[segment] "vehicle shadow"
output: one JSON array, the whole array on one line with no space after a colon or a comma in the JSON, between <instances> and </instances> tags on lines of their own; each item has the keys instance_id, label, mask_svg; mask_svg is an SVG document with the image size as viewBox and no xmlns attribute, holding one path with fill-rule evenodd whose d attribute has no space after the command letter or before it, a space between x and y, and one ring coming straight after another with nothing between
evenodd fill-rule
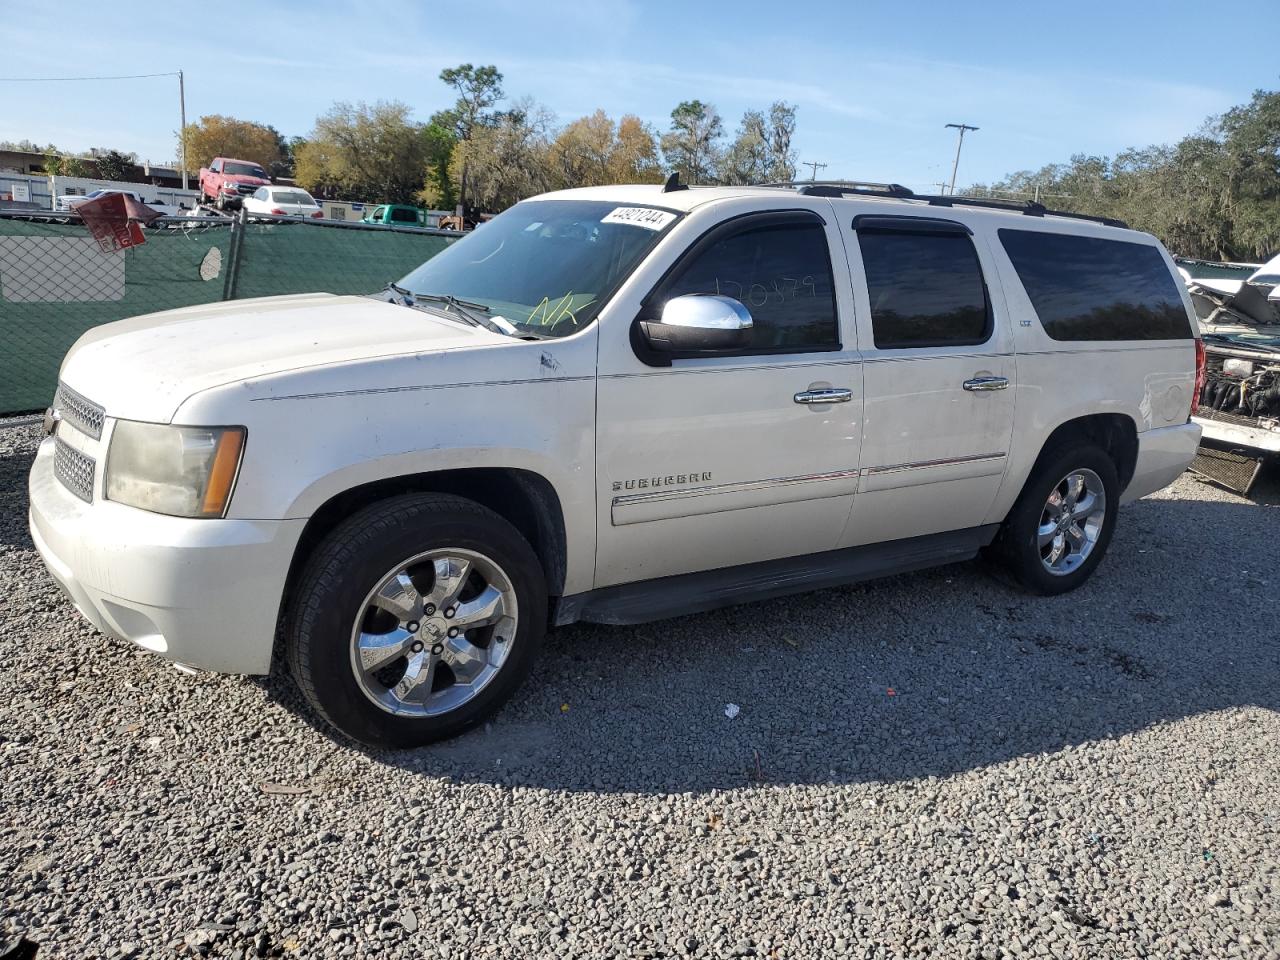
<instances>
[{"instance_id":1,"label":"vehicle shadow","mask_svg":"<svg viewBox=\"0 0 1280 960\"><path fill-rule=\"evenodd\" d=\"M1241 501L1149 499L1125 508L1107 561L1086 587L1055 599L1028 596L999 583L974 563L631 628L575 626L550 635L535 673L510 705L490 725L452 741L416 751L368 754L388 766L456 780L573 791L692 792L753 784L894 781L947 775L1120 736L1200 713L1247 705L1280 710L1280 636L1274 627L1280 574L1274 564L1280 509ZM291 684L280 676L266 682L276 696L301 710ZM736 718L725 715L728 703L740 707Z\"/></svg>"},{"instance_id":2,"label":"vehicle shadow","mask_svg":"<svg viewBox=\"0 0 1280 960\"><path fill-rule=\"evenodd\" d=\"M1124 508L1108 558L1088 585L1060 598L1031 597L1004 585L972 563L636 627L612 628L578 625L551 634L530 680L491 724L447 743L399 754L362 750L317 721L282 670L258 682L268 696L346 750L361 750L379 765L466 782L588 792L676 793L759 784L889 781L944 776L1141 731L1157 724L1242 705L1280 710L1280 633L1275 626L1280 583L1274 544L1280 540L1280 483L1259 483L1253 503L1224 493L1209 499L1150 498ZM0 510L0 549L31 550L24 496L34 439L0 455L0 492L11 506Z\"/></svg>"}]
</instances>

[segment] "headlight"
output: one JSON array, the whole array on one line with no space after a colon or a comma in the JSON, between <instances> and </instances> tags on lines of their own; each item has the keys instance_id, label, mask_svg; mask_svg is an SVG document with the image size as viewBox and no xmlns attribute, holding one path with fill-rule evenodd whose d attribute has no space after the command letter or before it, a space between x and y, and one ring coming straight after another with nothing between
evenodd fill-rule
<instances>
[{"instance_id":1,"label":"headlight","mask_svg":"<svg viewBox=\"0 0 1280 960\"><path fill-rule=\"evenodd\" d=\"M158 513L182 517L222 517L226 511L239 467L246 434L244 427L189 427L120 420L116 423L111 438L105 476L106 499Z\"/></svg>"}]
</instances>

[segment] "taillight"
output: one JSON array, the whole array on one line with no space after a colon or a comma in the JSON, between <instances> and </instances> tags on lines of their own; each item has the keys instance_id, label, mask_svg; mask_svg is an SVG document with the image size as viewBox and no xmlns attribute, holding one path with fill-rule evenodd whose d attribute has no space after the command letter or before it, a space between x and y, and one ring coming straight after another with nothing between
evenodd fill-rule
<instances>
[{"instance_id":1,"label":"taillight","mask_svg":"<svg viewBox=\"0 0 1280 960\"><path fill-rule=\"evenodd\" d=\"M283 215L287 212L280 208L272 208L269 212L273 215Z\"/></svg>"},{"instance_id":2,"label":"taillight","mask_svg":"<svg viewBox=\"0 0 1280 960\"><path fill-rule=\"evenodd\" d=\"M310 216L313 218L323 218L323 210L317 210Z\"/></svg>"},{"instance_id":3,"label":"taillight","mask_svg":"<svg viewBox=\"0 0 1280 960\"><path fill-rule=\"evenodd\" d=\"M1191 408L1192 415L1196 412L1200 404L1202 394L1206 381L1206 352L1203 340L1197 337L1195 341L1196 369Z\"/></svg>"}]
</instances>

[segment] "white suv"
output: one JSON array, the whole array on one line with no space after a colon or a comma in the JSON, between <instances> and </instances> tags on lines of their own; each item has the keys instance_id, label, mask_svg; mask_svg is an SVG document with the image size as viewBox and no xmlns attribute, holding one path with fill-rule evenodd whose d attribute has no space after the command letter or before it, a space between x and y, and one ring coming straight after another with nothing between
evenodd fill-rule
<instances>
[{"instance_id":1,"label":"white suv","mask_svg":"<svg viewBox=\"0 0 1280 960\"><path fill-rule=\"evenodd\" d=\"M842 184L690 189L669 183L556 192L520 203L372 298L313 294L190 307L95 328L71 348L30 481L32 535L51 573L97 628L193 668L257 675L270 670L276 637L305 696L333 725L362 742L403 748L454 734L488 717L522 682L548 627L578 621L623 625L993 554L1030 590L1050 595L1078 587L1102 561L1121 504L1170 484L1195 454L1201 428L1188 421L1199 376L1189 301L1168 255L1151 236L1029 205L1004 209L955 197L917 197L901 187Z\"/></svg>"}]
</instances>

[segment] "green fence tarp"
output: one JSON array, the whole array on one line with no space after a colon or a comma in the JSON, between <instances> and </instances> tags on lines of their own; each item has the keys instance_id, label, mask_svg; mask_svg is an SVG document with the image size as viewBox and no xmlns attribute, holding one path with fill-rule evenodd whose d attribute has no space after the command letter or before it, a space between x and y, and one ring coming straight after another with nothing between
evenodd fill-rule
<instances>
[{"instance_id":1,"label":"green fence tarp","mask_svg":"<svg viewBox=\"0 0 1280 960\"><path fill-rule=\"evenodd\" d=\"M114 253L102 253L82 224L0 217L0 414L44 408L51 401L61 360L74 341L89 328L128 317L220 300L318 291L345 294L374 293L442 250L453 238L437 234L387 229L364 229L296 222L230 224L225 221L193 221L145 230L146 243Z\"/></svg>"}]
</instances>

